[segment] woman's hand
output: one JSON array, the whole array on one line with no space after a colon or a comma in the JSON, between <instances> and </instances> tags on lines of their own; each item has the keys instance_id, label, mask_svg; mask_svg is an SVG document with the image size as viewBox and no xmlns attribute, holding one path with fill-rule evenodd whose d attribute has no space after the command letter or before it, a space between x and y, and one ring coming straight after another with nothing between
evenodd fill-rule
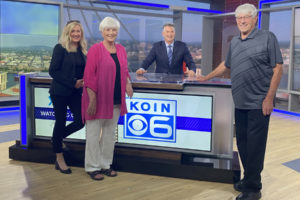
<instances>
[{"instance_id":1,"label":"woman's hand","mask_svg":"<svg viewBox=\"0 0 300 200\"><path fill-rule=\"evenodd\" d=\"M127 81L126 88L126 92L129 97L132 98L133 94L133 90L132 85L129 79Z\"/></svg>"},{"instance_id":2,"label":"woman's hand","mask_svg":"<svg viewBox=\"0 0 300 200\"><path fill-rule=\"evenodd\" d=\"M87 113L90 115L95 115L96 113L96 99L94 98L95 99L90 99L89 105L88 106Z\"/></svg>"},{"instance_id":3,"label":"woman's hand","mask_svg":"<svg viewBox=\"0 0 300 200\"><path fill-rule=\"evenodd\" d=\"M82 88L84 84L83 79L79 79L76 81L75 88L78 88L76 89L81 88Z\"/></svg>"},{"instance_id":4,"label":"woman's hand","mask_svg":"<svg viewBox=\"0 0 300 200\"><path fill-rule=\"evenodd\" d=\"M95 115L96 113L96 93L92 90L89 88L87 88L87 92L89 97L89 104L87 109L87 113L90 115Z\"/></svg>"}]
</instances>

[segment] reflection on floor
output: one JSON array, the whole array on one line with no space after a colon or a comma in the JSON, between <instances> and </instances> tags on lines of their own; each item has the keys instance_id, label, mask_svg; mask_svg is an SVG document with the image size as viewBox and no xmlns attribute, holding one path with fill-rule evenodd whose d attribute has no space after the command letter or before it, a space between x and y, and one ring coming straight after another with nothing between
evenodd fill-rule
<instances>
[{"instance_id":1,"label":"reflection on floor","mask_svg":"<svg viewBox=\"0 0 300 200\"><path fill-rule=\"evenodd\" d=\"M298 159L284 163L282 164L300 173L300 159Z\"/></svg>"},{"instance_id":2,"label":"reflection on floor","mask_svg":"<svg viewBox=\"0 0 300 200\"><path fill-rule=\"evenodd\" d=\"M11 111L0 111L0 143L5 142L11 141L19 139L20 135L19 115L19 111L13 110Z\"/></svg>"}]
</instances>

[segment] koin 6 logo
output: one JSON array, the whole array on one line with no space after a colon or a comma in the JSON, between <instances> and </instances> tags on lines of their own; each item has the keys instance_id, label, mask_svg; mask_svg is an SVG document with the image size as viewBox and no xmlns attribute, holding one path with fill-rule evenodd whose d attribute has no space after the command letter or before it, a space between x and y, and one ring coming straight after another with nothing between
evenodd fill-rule
<instances>
[{"instance_id":1,"label":"koin 6 logo","mask_svg":"<svg viewBox=\"0 0 300 200\"><path fill-rule=\"evenodd\" d=\"M170 142L176 142L176 131L175 127L176 113L176 100L146 99L132 98L134 99L128 99L128 113L125 118L124 138L133 139L138 139L159 141Z\"/></svg>"}]
</instances>

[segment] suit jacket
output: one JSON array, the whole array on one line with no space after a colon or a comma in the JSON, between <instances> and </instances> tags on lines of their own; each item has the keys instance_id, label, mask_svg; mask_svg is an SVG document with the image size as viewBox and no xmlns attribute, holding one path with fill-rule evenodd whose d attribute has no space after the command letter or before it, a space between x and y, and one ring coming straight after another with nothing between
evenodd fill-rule
<instances>
[{"instance_id":1,"label":"suit jacket","mask_svg":"<svg viewBox=\"0 0 300 200\"><path fill-rule=\"evenodd\" d=\"M80 94L82 93L82 89L76 89L75 86L77 79L75 76L76 70L75 55L74 53L70 53L64 48L63 48L61 44L57 44L54 48L50 65L49 69L49 73L52 78L53 78L50 89L49 93L53 95L68 96L74 94L74 92ZM85 54L84 56L81 52L81 57L82 55L85 61ZM82 71L82 75L83 77L83 73Z\"/></svg>"},{"instance_id":2,"label":"suit jacket","mask_svg":"<svg viewBox=\"0 0 300 200\"><path fill-rule=\"evenodd\" d=\"M196 67L191 55L185 43L180 41L176 41L174 42L172 59L171 66L169 66L169 64L165 42L166 41L159 41L161 42L154 43L154 44L149 54L143 62L141 67L147 70L149 66L153 63L154 59L156 62L156 68L155 73L160 73L183 74L183 62L184 60L187 66L188 66L190 70L196 71Z\"/></svg>"}]
</instances>

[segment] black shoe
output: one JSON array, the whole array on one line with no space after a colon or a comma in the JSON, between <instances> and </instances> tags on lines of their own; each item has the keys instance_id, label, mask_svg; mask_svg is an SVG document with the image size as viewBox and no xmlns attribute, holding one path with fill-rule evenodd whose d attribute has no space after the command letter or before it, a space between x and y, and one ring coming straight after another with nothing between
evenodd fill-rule
<instances>
[{"instance_id":1,"label":"black shoe","mask_svg":"<svg viewBox=\"0 0 300 200\"><path fill-rule=\"evenodd\" d=\"M88 172L87 171L88 176L89 174L90 176L93 180L95 180L99 181L104 179L104 175L102 174L100 170L96 170L98 171Z\"/></svg>"},{"instance_id":2,"label":"black shoe","mask_svg":"<svg viewBox=\"0 0 300 200\"><path fill-rule=\"evenodd\" d=\"M261 197L261 192L243 192L239 194L236 198L236 200L259 200Z\"/></svg>"},{"instance_id":3,"label":"black shoe","mask_svg":"<svg viewBox=\"0 0 300 200\"><path fill-rule=\"evenodd\" d=\"M117 172L113 170L110 168L108 169L101 169L101 171L100 172L105 175L111 177L113 177L117 176Z\"/></svg>"},{"instance_id":4,"label":"black shoe","mask_svg":"<svg viewBox=\"0 0 300 200\"><path fill-rule=\"evenodd\" d=\"M71 174L72 172L70 168L69 168L65 170L61 169L57 161L55 161L55 169L60 171L62 173L67 174Z\"/></svg>"},{"instance_id":5,"label":"black shoe","mask_svg":"<svg viewBox=\"0 0 300 200\"><path fill-rule=\"evenodd\" d=\"M238 182L234 184L234 189L237 191L242 192L243 190L243 180L242 180L238 181Z\"/></svg>"}]
</instances>

